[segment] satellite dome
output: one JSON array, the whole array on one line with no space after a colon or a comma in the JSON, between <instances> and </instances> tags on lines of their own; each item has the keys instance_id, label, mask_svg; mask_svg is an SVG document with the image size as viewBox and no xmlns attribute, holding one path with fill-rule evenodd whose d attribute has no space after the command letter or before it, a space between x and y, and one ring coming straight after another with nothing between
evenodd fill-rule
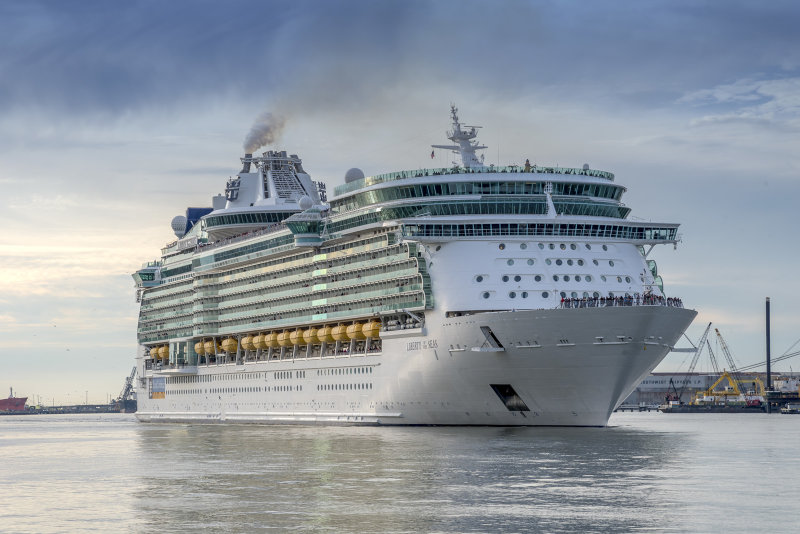
<instances>
[{"instance_id":1,"label":"satellite dome","mask_svg":"<svg viewBox=\"0 0 800 534\"><path fill-rule=\"evenodd\" d=\"M313 205L313 201L309 196L305 195L299 199L298 203L300 207L302 210L306 210L312 207Z\"/></svg>"},{"instance_id":2,"label":"satellite dome","mask_svg":"<svg viewBox=\"0 0 800 534\"><path fill-rule=\"evenodd\" d=\"M345 177L345 183L350 183L359 180L363 179L365 176L362 170L357 168L351 168L346 172Z\"/></svg>"},{"instance_id":3,"label":"satellite dome","mask_svg":"<svg viewBox=\"0 0 800 534\"><path fill-rule=\"evenodd\" d=\"M178 238L182 237L185 233L187 222L187 218L182 215L178 215L173 218L171 222L171 227L175 234Z\"/></svg>"},{"instance_id":4,"label":"satellite dome","mask_svg":"<svg viewBox=\"0 0 800 534\"><path fill-rule=\"evenodd\" d=\"M582 170L590 170L590 167L588 163L584 163L582 168L584 169Z\"/></svg>"}]
</instances>

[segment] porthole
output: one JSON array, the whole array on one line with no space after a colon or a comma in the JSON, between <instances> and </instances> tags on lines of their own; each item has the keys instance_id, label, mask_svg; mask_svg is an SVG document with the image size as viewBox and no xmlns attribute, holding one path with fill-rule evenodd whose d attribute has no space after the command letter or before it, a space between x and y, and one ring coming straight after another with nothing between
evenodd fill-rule
<instances>
[{"instance_id":1,"label":"porthole","mask_svg":"<svg viewBox=\"0 0 800 534\"><path fill-rule=\"evenodd\" d=\"M579 275L575 275L575 280L576 282L580 282L581 280L581 276Z\"/></svg>"},{"instance_id":2,"label":"porthole","mask_svg":"<svg viewBox=\"0 0 800 534\"><path fill-rule=\"evenodd\" d=\"M514 261L513 259L509 259L508 261L507 259L507 265L512 266L510 265L514 265Z\"/></svg>"},{"instance_id":3,"label":"porthole","mask_svg":"<svg viewBox=\"0 0 800 534\"><path fill-rule=\"evenodd\" d=\"M603 244L605 245L602 245L602 249L605 251L609 250L608 249L607 245Z\"/></svg>"},{"instance_id":4,"label":"porthole","mask_svg":"<svg viewBox=\"0 0 800 534\"><path fill-rule=\"evenodd\" d=\"M593 262L594 265L596 266L600 265L599 264L598 260L594 259Z\"/></svg>"},{"instance_id":5,"label":"porthole","mask_svg":"<svg viewBox=\"0 0 800 534\"><path fill-rule=\"evenodd\" d=\"M549 245L549 249L552 250L555 248L555 244L551 243Z\"/></svg>"},{"instance_id":6,"label":"porthole","mask_svg":"<svg viewBox=\"0 0 800 534\"><path fill-rule=\"evenodd\" d=\"M630 283L631 282L631 278L628 276L626 276L625 279L627 283Z\"/></svg>"},{"instance_id":7,"label":"porthole","mask_svg":"<svg viewBox=\"0 0 800 534\"><path fill-rule=\"evenodd\" d=\"M572 259L568 259L567 262L568 265L571 266L572 266L574 262L573 261Z\"/></svg>"},{"instance_id":8,"label":"porthole","mask_svg":"<svg viewBox=\"0 0 800 534\"><path fill-rule=\"evenodd\" d=\"M503 275L505 276L502 276L502 280L503 282L507 282L509 281L509 277L507 275Z\"/></svg>"},{"instance_id":9,"label":"porthole","mask_svg":"<svg viewBox=\"0 0 800 534\"><path fill-rule=\"evenodd\" d=\"M542 243L538 243L538 246L540 249L544 249L544 244Z\"/></svg>"},{"instance_id":10,"label":"porthole","mask_svg":"<svg viewBox=\"0 0 800 534\"><path fill-rule=\"evenodd\" d=\"M563 298L567 298L567 296L566 292L562 292L564 291L560 292L560 296Z\"/></svg>"},{"instance_id":11,"label":"porthole","mask_svg":"<svg viewBox=\"0 0 800 534\"><path fill-rule=\"evenodd\" d=\"M541 275L535 275L535 278L534 278L536 282L540 282L542 278Z\"/></svg>"},{"instance_id":12,"label":"porthole","mask_svg":"<svg viewBox=\"0 0 800 534\"><path fill-rule=\"evenodd\" d=\"M613 260L609 260L609 266L613 267L614 266L614 262Z\"/></svg>"},{"instance_id":13,"label":"porthole","mask_svg":"<svg viewBox=\"0 0 800 534\"><path fill-rule=\"evenodd\" d=\"M576 244L570 244L570 249L572 250L576 250L577 248Z\"/></svg>"},{"instance_id":14,"label":"porthole","mask_svg":"<svg viewBox=\"0 0 800 534\"><path fill-rule=\"evenodd\" d=\"M528 298L528 292L522 292L521 294L522 298Z\"/></svg>"},{"instance_id":15,"label":"porthole","mask_svg":"<svg viewBox=\"0 0 800 534\"><path fill-rule=\"evenodd\" d=\"M600 296L599 292L593 292L593 297L595 298L599 298Z\"/></svg>"},{"instance_id":16,"label":"porthole","mask_svg":"<svg viewBox=\"0 0 800 534\"><path fill-rule=\"evenodd\" d=\"M618 283L621 283L622 281L622 279L619 275L617 278Z\"/></svg>"},{"instance_id":17,"label":"porthole","mask_svg":"<svg viewBox=\"0 0 800 534\"><path fill-rule=\"evenodd\" d=\"M506 244L502 243L498 245L500 250L504 250L505 249L505 245Z\"/></svg>"},{"instance_id":18,"label":"porthole","mask_svg":"<svg viewBox=\"0 0 800 534\"><path fill-rule=\"evenodd\" d=\"M566 245L562 243L561 245L560 243L560 249L562 250L566 250Z\"/></svg>"},{"instance_id":19,"label":"porthole","mask_svg":"<svg viewBox=\"0 0 800 534\"><path fill-rule=\"evenodd\" d=\"M604 283L605 281L606 283L607 279L605 275L601 275L601 279Z\"/></svg>"},{"instance_id":20,"label":"porthole","mask_svg":"<svg viewBox=\"0 0 800 534\"><path fill-rule=\"evenodd\" d=\"M580 259L577 260L577 265L582 266L584 265L584 260Z\"/></svg>"},{"instance_id":21,"label":"porthole","mask_svg":"<svg viewBox=\"0 0 800 534\"><path fill-rule=\"evenodd\" d=\"M589 244L585 244L585 246L587 250L591 250L591 245Z\"/></svg>"},{"instance_id":22,"label":"porthole","mask_svg":"<svg viewBox=\"0 0 800 534\"><path fill-rule=\"evenodd\" d=\"M549 297L549 293L547 291L543 291L542 294L542 298L547 298Z\"/></svg>"},{"instance_id":23,"label":"porthole","mask_svg":"<svg viewBox=\"0 0 800 534\"><path fill-rule=\"evenodd\" d=\"M571 279L570 278L569 275L565 275L563 278L564 281L567 282Z\"/></svg>"},{"instance_id":24,"label":"porthole","mask_svg":"<svg viewBox=\"0 0 800 534\"><path fill-rule=\"evenodd\" d=\"M551 265L552 264L552 260L548 258L547 260L546 258L546 263L547 265Z\"/></svg>"},{"instance_id":25,"label":"porthole","mask_svg":"<svg viewBox=\"0 0 800 534\"><path fill-rule=\"evenodd\" d=\"M577 292L573 292L575 291L571 292L571 297L573 298L577 298L578 296Z\"/></svg>"},{"instance_id":26,"label":"porthole","mask_svg":"<svg viewBox=\"0 0 800 534\"><path fill-rule=\"evenodd\" d=\"M527 244L525 243L521 243L520 245L520 249L524 250L527 249Z\"/></svg>"},{"instance_id":27,"label":"porthole","mask_svg":"<svg viewBox=\"0 0 800 534\"><path fill-rule=\"evenodd\" d=\"M476 282L482 282L484 278L480 275L479 275L475 277Z\"/></svg>"},{"instance_id":28,"label":"porthole","mask_svg":"<svg viewBox=\"0 0 800 534\"><path fill-rule=\"evenodd\" d=\"M533 264L535 263L533 259L529 259L528 258L527 263L529 266L531 265L535 265Z\"/></svg>"},{"instance_id":29,"label":"porthole","mask_svg":"<svg viewBox=\"0 0 800 534\"><path fill-rule=\"evenodd\" d=\"M557 259L556 261L556 265L560 265L559 266L563 264L563 261L561 259Z\"/></svg>"},{"instance_id":30,"label":"porthole","mask_svg":"<svg viewBox=\"0 0 800 534\"><path fill-rule=\"evenodd\" d=\"M589 298L589 293L587 292L583 292L583 298Z\"/></svg>"},{"instance_id":31,"label":"porthole","mask_svg":"<svg viewBox=\"0 0 800 534\"><path fill-rule=\"evenodd\" d=\"M585 278L586 282L591 282L592 280L592 276L587 274Z\"/></svg>"},{"instance_id":32,"label":"porthole","mask_svg":"<svg viewBox=\"0 0 800 534\"><path fill-rule=\"evenodd\" d=\"M553 275L553 279L554 281L558 281L559 280L559 276L557 275Z\"/></svg>"},{"instance_id":33,"label":"porthole","mask_svg":"<svg viewBox=\"0 0 800 534\"><path fill-rule=\"evenodd\" d=\"M509 293L509 297L513 299L514 298L516 297L516 293L512 291L512 292Z\"/></svg>"},{"instance_id":34,"label":"porthole","mask_svg":"<svg viewBox=\"0 0 800 534\"><path fill-rule=\"evenodd\" d=\"M488 299L490 297L490 293L488 292L483 292L482 295L484 299Z\"/></svg>"},{"instance_id":35,"label":"porthole","mask_svg":"<svg viewBox=\"0 0 800 534\"><path fill-rule=\"evenodd\" d=\"M521 280L521 276L519 275L515 275L514 280L516 282L520 282Z\"/></svg>"}]
</instances>

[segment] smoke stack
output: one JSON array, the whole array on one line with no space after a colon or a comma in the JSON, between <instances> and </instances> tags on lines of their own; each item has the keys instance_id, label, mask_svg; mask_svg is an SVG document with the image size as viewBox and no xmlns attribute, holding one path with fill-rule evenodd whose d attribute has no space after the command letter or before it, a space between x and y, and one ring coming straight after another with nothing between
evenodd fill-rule
<instances>
[{"instance_id":1,"label":"smoke stack","mask_svg":"<svg viewBox=\"0 0 800 534\"><path fill-rule=\"evenodd\" d=\"M240 173L249 173L251 167L252 153L246 153L244 157L243 159L242 157L243 166L242 171L241 169Z\"/></svg>"},{"instance_id":2,"label":"smoke stack","mask_svg":"<svg viewBox=\"0 0 800 534\"><path fill-rule=\"evenodd\" d=\"M771 367L770 340L770 299L768 296L766 299L766 371L766 389L771 392L772 389Z\"/></svg>"}]
</instances>

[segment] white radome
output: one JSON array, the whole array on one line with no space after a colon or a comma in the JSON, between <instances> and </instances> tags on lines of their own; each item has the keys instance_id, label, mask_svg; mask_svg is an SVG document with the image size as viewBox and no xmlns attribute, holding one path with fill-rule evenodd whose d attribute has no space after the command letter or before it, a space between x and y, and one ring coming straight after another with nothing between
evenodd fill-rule
<instances>
[{"instance_id":1,"label":"white radome","mask_svg":"<svg viewBox=\"0 0 800 534\"><path fill-rule=\"evenodd\" d=\"M185 233L187 222L187 218L182 215L178 215L173 218L171 222L171 227L173 231L177 237L182 237Z\"/></svg>"},{"instance_id":2,"label":"white radome","mask_svg":"<svg viewBox=\"0 0 800 534\"><path fill-rule=\"evenodd\" d=\"M313 206L313 201L309 196L305 195L300 198L298 202L299 206L302 210L307 210Z\"/></svg>"},{"instance_id":3,"label":"white radome","mask_svg":"<svg viewBox=\"0 0 800 534\"><path fill-rule=\"evenodd\" d=\"M363 179L365 176L362 170L358 168L351 168L346 172L345 177L345 183L350 183L359 180Z\"/></svg>"}]
</instances>

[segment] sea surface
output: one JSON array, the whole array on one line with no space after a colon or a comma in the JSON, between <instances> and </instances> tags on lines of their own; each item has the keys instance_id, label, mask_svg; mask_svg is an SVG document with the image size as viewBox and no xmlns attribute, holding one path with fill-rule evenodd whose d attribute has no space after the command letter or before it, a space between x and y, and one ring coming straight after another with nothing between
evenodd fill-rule
<instances>
[{"instance_id":1,"label":"sea surface","mask_svg":"<svg viewBox=\"0 0 800 534\"><path fill-rule=\"evenodd\" d=\"M0 416L0 532L64 533L69 532L376 532L674 532L711 533L800 532L800 415L617 413L606 428L300 427L237 425L140 424L129 414Z\"/></svg>"}]
</instances>

